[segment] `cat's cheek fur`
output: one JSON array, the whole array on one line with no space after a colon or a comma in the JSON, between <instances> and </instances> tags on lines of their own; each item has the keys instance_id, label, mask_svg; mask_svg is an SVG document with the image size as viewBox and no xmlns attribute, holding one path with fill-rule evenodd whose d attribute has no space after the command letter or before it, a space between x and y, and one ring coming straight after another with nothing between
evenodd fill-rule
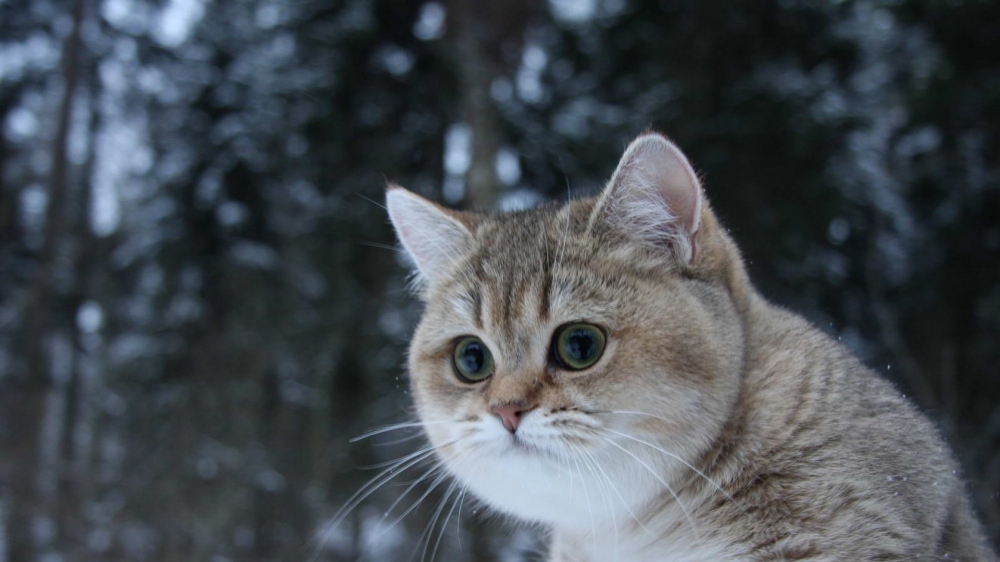
<instances>
[{"instance_id":1,"label":"cat's cheek fur","mask_svg":"<svg viewBox=\"0 0 1000 562\"><path fill-rule=\"evenodd\" d=\"M695 454L715 438L730 415L739 394L744 345L741 323L733 305L728 299L712 295L707 296L684 285L677 285L666 295L653 292L642 295L640 301L651 304L633 313L637 316L630 323L645 328L621 335L623 349L609 369L614 380L603 381L601 392L593 392L606 403L606 408L658 414L656 418L645 416L632 416L629 427L633 432L670 438L674 446L690 450Z\"/></svg>"}]
</instances>

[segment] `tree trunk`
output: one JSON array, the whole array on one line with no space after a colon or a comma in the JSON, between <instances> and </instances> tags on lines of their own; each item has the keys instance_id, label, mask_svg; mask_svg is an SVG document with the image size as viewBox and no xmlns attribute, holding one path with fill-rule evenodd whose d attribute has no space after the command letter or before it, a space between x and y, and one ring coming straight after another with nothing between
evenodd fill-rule
<instances>
[{"instance_id":1,"label":"tree trunk","mask_svg":"<svg viewBox=\"0 0 1000 562\"><path fill-rule=\"evenodd\" d=\"M496 106L491 94L494 81L514 68L519 57L523 36L534 8L532 2L516 1L499 3L474 0L453 0L449 5L451 15L450 23L453 28L451 39L459 80L462 118L470 126L472 139L472 158L465 177L466 205L474 209L492 209L499 199L500 187L496 169L496 156L503 143L503 135Z\"/></svg>"},{"instance_id":2,"label":"tree trunk","mask_svg":"<svg viewBox=\"0 0 1000 562\"><path fill-rule=\"evenodd\" d=\"M38 274L35 284L35 293L26 318L28 338L27 377L47 379L49 375L46 357L47 333L50 327L60 273L66 273L61 253L65 246L63 242L66 218L69 168L68 143L79 72L79 56L81 49L80 28L84 13L84 0L74 0L72 11L73 27L63 46L62 59L63 93L58 111L57 124L51 156L51 167L43 246L39 257Z\"/></svg>"},{"instance_id":3,"label":"tree trunk","mask_svg":"<svg viewBox=\"0 0 1000 562\"><path fill-rule=\"evenodd\" d=\"M8 559L16 561L36 560L41 550L51 547L57 535L52 533L36 534L34 524L43 516L54 522L46 508L59 508L51 503L46 505L46 496L52 501L52 494L42 489L44 466L42 455L54 450L58 453L58 435L48 435L46 427L59 429L63 424L57 419L65 405L52 396L53 382L49 352L50 335L59 332L60 325L74 329L74 323L66 324L66 308L57 285L60 273L66 273L63 256L69 170L68 144L79 73L79 58L81 47L80 29L84 13L84 0L74 0L72 7L72 28L63 45L61 69L63 81L63 93L57 112L57 124L53 140L43 247L39 256L37 273L30 291L21 332L26 368L17 378L6 383L0 394L3 405L0 422L4 451L12 451L13 467L5 467L2 475L6 489L10 490L9 533ZM45 437L57 440L43 443Z\"/></svg>"},{"instance_id":4,"label":"tree trunk","mask_svg":"<svg viewBox=\"0 0 1000 562\"><path fill-rule=\"evenodd\" d=\"M470 165L465 177L466 204L473 209L488 210L494 208L499 197L499 182L495 164L498 151L502 143L494 104L491 95L491 85L498 74L495 67L483 51L475 30L477 22L473 18L460 26L458 39L459 51L463 55L458 59L461 79L461 102L463 117L470 127L472 140L472 153Z\"/></svg>"},{"instance_id":5,"label":"tree trunk","mask_svg":"<svg viewBox=\"0 0 1000 562\"><path fill-rule=\"evenodd\" d=\"M8 186L5 182L5 166L10 155L6 135L0 134L0 252L7 254L13 250L12 246L16 245L18 238L18 206L19 194L12 186ZM15 105L19 93L18 88L4 92L0 99L0 123L6 122L8 115ZM8 259L8 255L3 255L4 262Z\"/></svg>"}]
</instances>

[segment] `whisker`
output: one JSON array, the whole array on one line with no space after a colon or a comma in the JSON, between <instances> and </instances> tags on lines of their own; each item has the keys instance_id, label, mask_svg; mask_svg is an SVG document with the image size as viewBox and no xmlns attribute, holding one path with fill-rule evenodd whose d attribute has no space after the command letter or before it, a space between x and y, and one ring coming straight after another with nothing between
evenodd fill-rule
<instances>
[{"instance_id":1,"label":"whisker","mask_svg":"<svg viewBox=\"0 0 1000 562\"><path fill-rule=\"evenodd\" d=\"M694 533L697 540L701 542L700 534L698 532L695 523L688 510L678 496L664 479L660 476L646 463L630 451L616 443L612 440L607 438L603 438L605 442L619 449L634 459L648 471L657 481L661 483L674 499L685 515Z\"/></svg>"},{"instance_id":2,"label":"whisker","mask_svg":"<svg viewBox=\"0 0 1000 562\"><path fill-rule=\"evenodd\" d=\"M376 539L381 537L390 530L416 508L422 501L427 498L437 485L448 476L445 474L440 474L443 470L443 466L437 465L430 469L419 479L410 484L408 488L393 502L383 515L380 524L385 521L400 502L420 483L433 475L437 475L434 481L428 488L423 495L416 500L411 506L394 520L387 529L383 530Z\"/></svg>"},{"instance_id":3,"label":"whisker","mask_svg":"<svg viewBox=\"0 0 1000 562\"><path fill-rule=\"evenodd\" d=\"M438 474L423 495L414 502L409 508L396 518L392 522L387 528L381 529L378 535L369 540L365 548L374 544L386 534L390 531L423 502L441 483L447 479L447 474ZM385 513L380 523L384 522L388 515L402 499L417 483L415 482L406 492L395 501ZM441 467L435 467L424 476L428 476L436 472L440 472Z\"/></svg>"},{"instance_id":4,"label":"whisker","mask_svg":"<svg viewBox=\"0 0 1000 562\"><path fill-rule=\"evenodd\" d=\"M422 562L425 560L427 551L430 545L431 535L442 512L448 498L458 484L456 482L452 482L445 495L439 502L437 507L428 525L418 540L418 544L426 537L426 541L424 541L424 547L422 550L420 560Z\"/></svg>"},{"instance_id":5,"label":"whisker","mask_svg":"<svg viewBox=\"0 0 1000 562\"><path fill-rule=\"evenodd\" d=\"M622 414L635 415L649 417L663 421L669 424L673 424L674 422L663 417L653 414L644 412L636 411L612 410L597 410L590 413L605 414Z\"/></svg>"},{"instance_id":6,"label":"whisker","mask_svg":"<svg viewBox=\"0 0 1000 562\"><path fill-rule=\"evenodd\" d=\"M452 505L443 523L433 550L431 558L431 562L435 560L438 549L442 538L446 531L449 520L459 502L459 498L456 498L452 503ZM454 488L458 483L456 480L452 487ZM460 493L462 493L464 498L464 487ZM451 490L446 497L450 496Z\"/></svg>"},{"instance_id":7,"label":"whisker","mask_svg":"<svg viewBox=\"0 0 1000 562\"><path fill-rule=\"evenodd\" d=\"M315 562L319 557L320 550L330 537L333 532L355 508L369 496L388 482L422 460L434 454L433 447L425 447L396 461L393 465L379 473L350 496L344 504L333 516L332 522L328 523L318 537L312 539L316 546L309 560Z\"/></svg>"},{"instance_id":8,"label":"whisker","mask_svg":"<svg viewBox=\"0 0 1000 562\"><path fill-rule=\"evenodd\" d=\"M398 253L405 254L405 250L403 250L395 246L370 241L360 240L355 240L358 244L371 247L393 251Z\"/></svg>"},{"instance_id":9,"label":"whisker","mask_svg":"<svg viewBox=\"0 0 1000 562\"><path fill-rule=\"evenodd\" d=\"M381 208L384 210L388 211L387 207L376 201L366 196L359 193L355 193L355 195Z\"/></svg>"},{"instance_id":10,"label":"whisker","mask_svg":"<svg viewBox=\"0 0 1000 562\"><path fill-rule=\"evenodd\" d=\"M543 245L544 253L541 257L541 270L545 271L550 263L549 254L549 242L550 238L548 224L546 221L543 225L544 230L543 237L544 240Z\"/></svg>"},{"instance_id":11,"label":"whisker","mask_svg":"<svg viewBox=\"0 0 1000 562\"><path fill-rule=\"evenodd\" d=\"M592 456L588 456L587 451L581 446L577 446L578 454L580 454L584 464L593 475L599 486L603 497L606 501L612 520L615 538L615 558L617 558L617 549L620 542L618 528L613 503L611 499L610 493L607 489L592 465L597 462Z\"/></svg>"},{"instance_id":12,"label":"whisker","mask_svg":"<svg viewBox=\"0 0 1000 562\"><path fill-rule=\"evenodd\" d=\"M463 551L462 543L461 540L462 536L461 531L461 515L462 509L464 505L464 501L467 494L467 489L463 485L461 492L459 507L458 512L456 519L456 534L458 547L460 552Z\"/></svg>"},{"instance_id":13,"label":"whisker","mask_svg":"<svg viewBox=\"0 0 1000 562\"><path fill-rule=\"evenodd\" d=\"M635 522L649 534L653 535L638 518L631 509L628 503L621 494L611 478L603 468L593 452L584 451L586 452L594 462L594 464L600 472L604 479L621 502L625 509Z\"/></svg>"},{"instance_id":14,"label":"whisker","mask_svg":"<svg viewBox=\"0 0 1000 562\"><path fill-rule=\"evenodd\" d=\"M375 491L413 466L418 463L433 455L434 451L431 447L430 449L419 450L416 457L409 456L388 468L371 480L357 492L349 498L345 506L338 511L334 518L334 526L338 525L347 514Z\"/></svg>"},{"instance_id":15,"label":"whisker","mask_svg":"<svg viewBox=\"0 0 1000 562\"><path fill-rule=\"evenodd\" d=\"M718 484L698 469L679 456L655 445L629 435L605 428L602 430L614 434L650 447L678 461L687 467L699 476L709 483L730 500L733 500L732 496Z\"/></svg>"},{"instance_id":16,"label":"whisker","mask_svg":"<svg viewBox=\"0 0 1000 562\"><path fill-rule=\"evenodd\" d=\"M593 552L596 556L597 550L597 543L596 526L594 518L593 507L591 503L589 493L586 485L586 481L580 468L579 460L577 458L573 458L578 473L580 477L581 483L588 506L592 529Z\"/></svg>"},{"instance_id":17,"label":"whisker","mask_svg":"<svg viewBox=\"0 0 1000 562\"><path fill-rule=\"evenodd\" d=\"M357 467L361 470L375 470L386 467L391 466L398 462L399 459L395 459L393 460L385 461L368 465L361 465ZM431 451L434 449L434 445L425 445L413 453L417 453Z\"/></svg>"},{"instance_id":18,"label":"whisker","mask_svg":"<svg viewBox=\"0 0 1000 562\"><path fill-rule=\"evenodd\" d=\"M651 538L656 538L655 533L648 529L645 525L635 514L631 509L628 503L621 494L611 479L599 464L596 466L598 466L608 483L614 491L633 520L644 530L649 534Z\"/></svg>"},{"instance_id":19,"label":"whisker","mask_svg":"<svg viewBox=\"0 0 1000 562\"><path fill-rule=\"evenodd\" d=\"M350 439L348 443L354 443L376 435L407 428L419 428L429 425L450 424L456 423L448 420L441 421L421 422L408 422L393 424L372 429L360 435Z\"/></svg>"},{"instance_id":20,"label":"whisker","mask_svg":"<svg viewBox=\"0 0 1000 562\"><path fill-rule=\"evenodd\" d=\"M557 247L557 255L555 264L553 266L553 271L560 264L562 263L565 255L566 244L568 243L570 231L571 219L568 213L563 222L562 234L559 241L559 245ZM567 178L567 189L569 186Z\"/></svg>"},{"instance_id":21,"label":"whisker","mask_svg":"<svg viewBox=\"0 0 1000 562\"><path fill-rule=\"evenodd\" d=\"M389 441L375 443L374 446L379 447L386 447L399 444L408 441L409 441L423 437L425 436L421 433L415 433L415 434L402 438Z\"/></svg>"},{"instance_id":22,"label":"whisker","mask_svg":"<svg viewBox=\"0 0 1000 562\"><path fill-rule=\"evenodd\" d=\"M409 488L387 509L383 517L383 521L400 502L420 481L424 480L434 473L439 472L444 473L438 475L433 482L421 497L414 502L409 508L396 518L384 532L390 530L416 508L419 504L423 502L442 481L447 478L448 474L443 472L446 470L443 464L438 464L429 471L420 479L411 484ZM453 460L457 460L469 451L464 451L456 455Z\"/></svg>"},{"instance_id":23,"label":"whisker","mask_svg":"<svg viewBox=\"0 0 1000 562\"><path fill-rule=\"evenodd\" d=\"M413 466L433 455L436 450L432 445L421 449L402 458L394 464L377 475L355 492L335 514L332 522L319 539L319 545L324 544L329 537L330 533L341 524L346 516L372 494L384 485ZM444 446L452 445L461 439L456 439Z\"/></svg>"}]
</instances>

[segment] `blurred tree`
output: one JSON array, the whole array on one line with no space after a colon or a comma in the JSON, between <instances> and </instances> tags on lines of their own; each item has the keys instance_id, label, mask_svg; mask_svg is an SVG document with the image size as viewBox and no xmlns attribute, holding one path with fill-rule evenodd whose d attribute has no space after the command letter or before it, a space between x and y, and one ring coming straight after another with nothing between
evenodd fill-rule
<instances>
[{"instance_id":1,"label":"blurred tree","mask_svg":"<svg viewBox=\"0 0 1000 562\"><path fill-rule=\"evenodd\" d=\"M497 172L497 160L500 150L505 143L492 94L493 84L514 69L523 48L523 40L538 4L525 1L498 3L479 2L474 0L453 0L449 3L450 39L446 51L456 71L462 118L468 127L471 144L470 162L465 177L466 202L472 209L493 209L498 201L501 185Z\"/></svg>"},{"instance_id":2,"label":"blurred tree","mask_svg":"<svg viewBox=\"0 0 1000 562\"><path fill-rule=\"evenodd\" d=\"M56 111L46 172L45 217L40 230L40 242L33 268L33 284L20 287L14 281L9 288L20 313L17 342L23 353L5 396L2 423L9 435L3 440L10 442L18 457L8 475L13 526L10 555L14 559L32 559L39 553L51 551L66 538L67 529L59 525L59 516L73 508L72 503L59 496L65 449L59 446L68 442L78 395L79 381L74 348L77 340L73 291L75 267L80 233L74 226L70 209L73 193L85 189L76 174L78 169L71 155L71 137L80 94L79 81L84 50L81 36L86 4L83 0L74 0L69 10L65 36L61 41ZM34 13L18 14L11 18L10 37L38 47L51 39L38 35L31 26L39 15L53 12L53 6L42 4ZM13 113L17 98L39 87L29 65L22 83L5 91L5 117ZM14 226L17 222L11 217L8 227L12 242L18 238ZM5 186L4 200L21 192ZM21 115L26 127L33 128L30 116Z\"/></svg>"},{"instance_id":3,"label":"blurred tree","mask_svg":"<svg viewBox=\"0 0 1000 562\"><path fill-rule=\"evenodd\" d=\"M442 480L428 477L397 505L399 514L426 492L426 499L395 529L382 535L383 513L403 492L390 484L377 490L339 526L331 526L337 508L373 474L357 470L415 450L411 434L347 443L373 425L411 417L401 357L419 306L409 298L381 206L386 177L430 197L473 208L512 208L599 190L628 140L650 125L671 135L694 159L716 208L746 253L754 277L766 295L806 314L892 378L942 421L962 457L995 540L1000 541L1000 435L995 344L1000 331L998 155L998 9L988 2L755 2L614 0L489 3L468 1L326 0L305 3L123 0L0 2L0 513L11 562L55 555L67 560L282 560L315 555L327 560L405 559L442 537L439 560L516 559L539 544L528 532L495 530L466 506L459 525L433 524L460 496ZM421 477L420 463L400 479Z\"/></svg>"},{"instance_id":4,"label":"blurred tree","mask_svg":"<svg viewBox=\"0 0 1000 562\"><path fill-rule=\"evenodd\" d=\"M920 26L935 55L934 64L915 80L917 86L905 90L908 118L894 143L895 155L910 187L908 200L916 217L920 244L913 260L916 271L912 281L892 292L891 306L899 315L902 334L925 370L924 377L935 398L931 406L941 417L964 458L979 507L993 533L994 541L1000 544L1000 453L1000 387L996 383L996 366L1000 361L1000 288L1000 158L1000 131L990 125L1000 120L1000 59L991 54L1000 50L1000 15L989 2L967 2L947 7L937 2L915 1L901 3L893 12L907 25Z\"/></svg>"}]
</instances>

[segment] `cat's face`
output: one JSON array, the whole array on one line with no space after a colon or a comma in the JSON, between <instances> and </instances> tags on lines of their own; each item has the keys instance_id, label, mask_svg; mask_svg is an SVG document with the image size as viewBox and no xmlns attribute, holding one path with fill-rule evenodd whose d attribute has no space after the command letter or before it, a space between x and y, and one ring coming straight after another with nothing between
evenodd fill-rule
<instances>
[{"instance_id":1,"label":"cat's face","mask_svg":"<svg viewBox=\"0 0 1000 562\"><path fill-rule=\"evenodd\" d=\"M400 236L425 278L426 310L410 346L409 367L416 408L440 460L462 483L491 506L529 520L588 526L592 517L634 517L644 504L661 496L670 478L713 442L736 402L743 342L739 319L723 275L694 275L693 265L711 241L698 233L702 210L700 188L685 161L678 170L663 158L684 158L671 146L634 149L640 143L667 143L661 137L648 135L633 143L603 197L505 215L473 215L448 212L399 189L389 193L390 211ZM629 201L639 181L655 180L666 189L693 189L696 200L668 192L656 200ZM637 231L630 206L661 204L663 229ZM639 208L648 216L657 209Z\"/></svg>"}]
</instances>

